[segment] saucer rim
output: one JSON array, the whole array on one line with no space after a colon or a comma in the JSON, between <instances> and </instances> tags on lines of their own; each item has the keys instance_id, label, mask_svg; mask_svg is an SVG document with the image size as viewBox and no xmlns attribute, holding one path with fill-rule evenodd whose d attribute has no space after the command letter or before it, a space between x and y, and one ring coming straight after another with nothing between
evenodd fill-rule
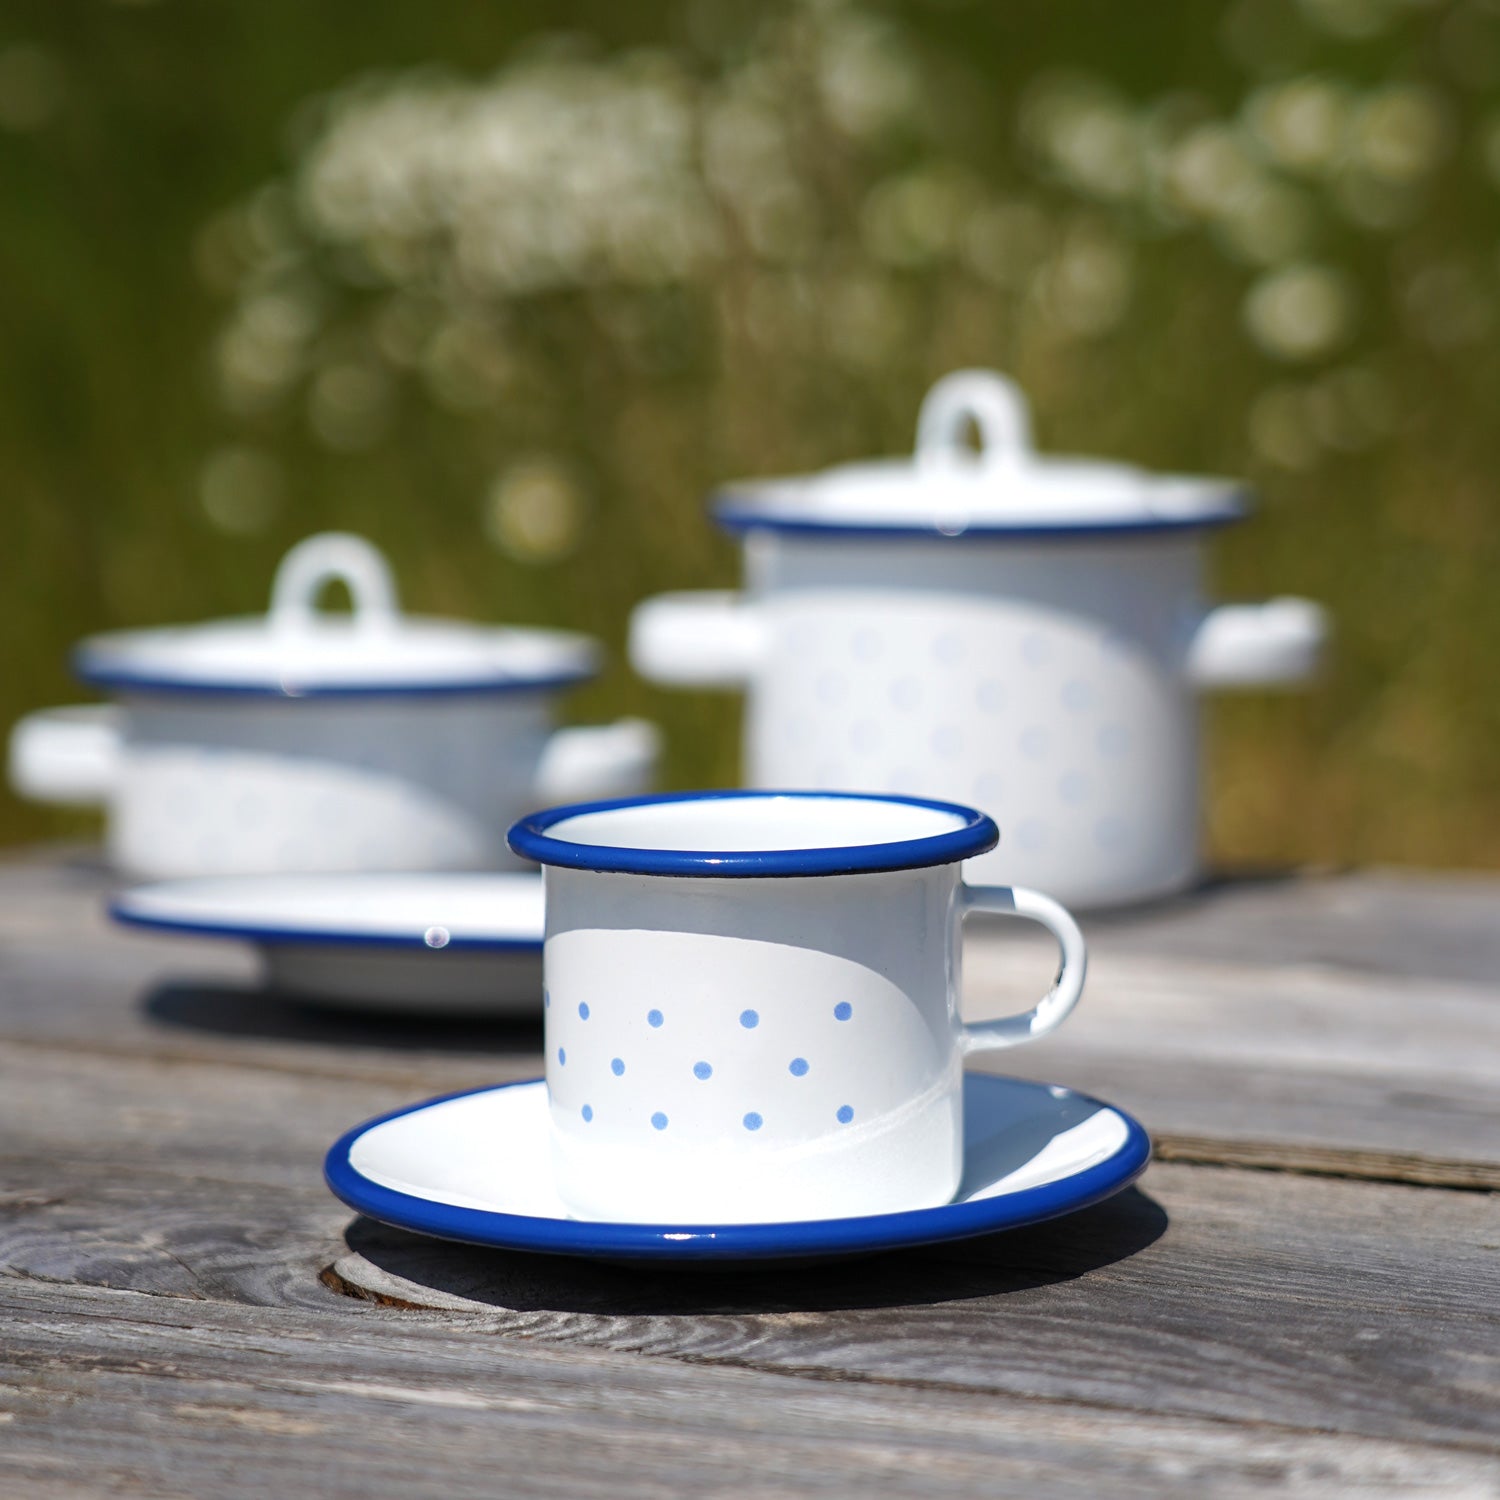
<instances>
[{"instance_id":1,"label":"saucer rim","mask_svg":"<svg viewBox=\"0 0 1500 1500\"><path fill-rule=\"evenodd\" d=\"M239 940L274 946L347 947L409 950L437 955L454 952L541 953L545 935L539 929L535 936L484 936L449 933L448 941L439 947L428 943L423 932L407 931L353 930L331 926L289 927L245 921L208 920L160 915L138 909L132 899L140 894L157 891L164 885L187 882L152 882L116 894L105 903L108 917L120 925L153 931L206 938Z\"/></svg>"},{"instance_id":2,"label":"saucer rim","mask_svg":"<svg viewBox=\"0 0 1500 1500\"><path fill-rule=\"evenodd\" d=\"M454 1091L380 1114L348 1130L329 1148L324 1160L324 1182L342 1203L379 1223L436 1238L496 1249L618 1260L762 1260L803 1259L915 1247L1027 1226L1092 1206L1135 1182L1151 1160L1151 1143L1145 1128L1127 1111L1069 1087L975 1071L965 1078L996 1078L1050 1092L1055 1089L1115 1114L1125 1123L1125 1140L1109 1158L1058 1180L983 1199L928 1208L843 1218L736 1224L643 1224L523 1215L438 1202L374 1183L351 1164L351 1153L358 1140L374 1127L460 1098L545 1083L545 1078L530 1078Z\"/></svg>"},{"instance_id":3,"label":"saucer rim","mask_svg":"<svg viewBox=\"0 0 1500 1500\"><path fill-rule=\"evenodd\" d=\"M430 945L419 935L350 932L330 929L282 929L194 922L186 920L150 917L119 909L113 901L108 908L109 917L122 925L157 931L215 939L234 939L279 946L358 947L395 948L439 954L459 951L480 952L542 952L543 939L451 937L441 948Z\"/></svg>"}]
</instances>

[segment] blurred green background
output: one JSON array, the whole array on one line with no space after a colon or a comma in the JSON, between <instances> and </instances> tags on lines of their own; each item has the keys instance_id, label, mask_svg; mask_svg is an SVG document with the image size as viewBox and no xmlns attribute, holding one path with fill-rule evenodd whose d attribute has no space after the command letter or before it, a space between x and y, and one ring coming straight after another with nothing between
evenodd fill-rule
<instances>
[{"instance_id":1,"label":"blurred green background","mask_svg":"<svg viewBox=\"0 0 1500 1500\"><path fill-rule=\"evenodd\" d=\"M576 717L641 711L668 730L672 784L732 781L738 706L728 698L654 692L632 678L618 651L629 605L651 590L734 581L736 550L703 521L704 492L728 475L789 472L910 446L919 396L946 369L988 364L1023 381L1043 445L1177 469L1248 474L1262 493L1257 518L1213 544L1224 596L1303 593L1330 605L1338 632L1329 676L1308 696L1217 699L1209 710L1211 847L1224 865L1294 860L1500 865L1500 501L1500 7L1492 0L1160 0L1149 7L1096 3L538 3L6 0L0 22L0 721L75 697L65 653L85 632L263 609L275 560L298 537L329 526L363 531L389 552L413 610L583 627L615 647L613 671L569 705ZM87 818L0 796L0 841L81 832Z\"/></svg>"}]
</instances>

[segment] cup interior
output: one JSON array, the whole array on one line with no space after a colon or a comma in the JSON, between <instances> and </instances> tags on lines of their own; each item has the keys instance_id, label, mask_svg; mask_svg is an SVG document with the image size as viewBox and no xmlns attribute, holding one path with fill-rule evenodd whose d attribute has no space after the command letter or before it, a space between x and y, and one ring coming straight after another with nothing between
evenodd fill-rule
<instances>
[{"instance_id":1,"label":"cup interior","mask_svg":"<svg viewBox=\"0 0 1500 1500\"><path fill-rule=\"evenodd\" d=\"M727 853L772 853L819 849L849 849L909 842L953 833L966 827L972 817L962 810L876 797L831 797L773 794L655 801L580 813L552 824L546 831L554 840L619 850L721 851Z\"/></svg>"}]
</instances>

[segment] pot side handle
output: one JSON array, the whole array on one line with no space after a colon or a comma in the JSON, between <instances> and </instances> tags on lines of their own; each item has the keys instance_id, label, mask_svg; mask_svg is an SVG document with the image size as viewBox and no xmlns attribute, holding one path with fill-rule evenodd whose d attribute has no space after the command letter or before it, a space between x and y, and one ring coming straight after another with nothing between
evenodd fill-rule
<instances>
[{"instance_id":1,"label":"pot side handle","mask_svg":"<svg viewBox=\"0 0 1500 1500\"><path fill-rule=\"evenodd\" d=\"M1185 669L1190 683L1199 688L1246 688L1299 685L1312 677L1320 667L1329 631L1327 613L1321 606L1302 598L1282 597L1257 605L1223 605L1209 611L1201 620L1188 647Z\"/></svg>"},{"instance_id":2,"label":"pot side handle","mask_svg":"<svg viewBox=\"0 0 1500 1500\"><path fill-rule=\"evenodd\" d=\"M631 617L628 652L633 668L644 678L667 686L741 688L759 667L765 652L764 621L757 607L732 590L666 593L638 604Z\"/></svg>"},{"instance_id":3,"label":"pot side handle","mask_svg":"<svg viewBox=\"0 0 1500 1500\"><path fill-rule=\"evenodd\" d=\"M76 806L96 806L108 801L118 776L122 742L119 711L114 705L97 704L47 709L27 715L14 725L9 739L8 776L11 787L19 796L38 802Z\"/></svg>"},{"instance_id":4,"label":"pot side handle","mask_svg":"<svg viewBox=\"0 0 1500 1500\"><path fill-rule=\"evenodd\" d=\"M624 718L607 725L566 727L555 731L548 740L538 763L532 792L540 807L635 795L648 789L654 780L662 740L655 725L638 718Z\"/></svg>"}]
</instances>

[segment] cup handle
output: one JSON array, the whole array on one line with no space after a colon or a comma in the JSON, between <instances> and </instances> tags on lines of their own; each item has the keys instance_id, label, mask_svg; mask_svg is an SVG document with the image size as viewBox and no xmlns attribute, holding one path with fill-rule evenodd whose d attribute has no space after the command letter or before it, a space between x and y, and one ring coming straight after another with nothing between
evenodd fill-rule
<instances>
[{"instance_id":1,"label":"cup handle","mask_svg":"<svg viewBox=\"0 0 1500 1500\"><path fill-rule=\"evenodd\" d=\"M1058 1027L1072 1011L1082 993L1087 967L1085 938L1070 913L1051 897L1023 887L982 886L959 884L960 916L977 911L1027 918L1048 929L1058 941L1062 956L1054 985L1033 1009L1023 1014L962 1026L961 1044L965 1054L997 1051L1043 1037Z\"/></svg>"}]
</instances>

